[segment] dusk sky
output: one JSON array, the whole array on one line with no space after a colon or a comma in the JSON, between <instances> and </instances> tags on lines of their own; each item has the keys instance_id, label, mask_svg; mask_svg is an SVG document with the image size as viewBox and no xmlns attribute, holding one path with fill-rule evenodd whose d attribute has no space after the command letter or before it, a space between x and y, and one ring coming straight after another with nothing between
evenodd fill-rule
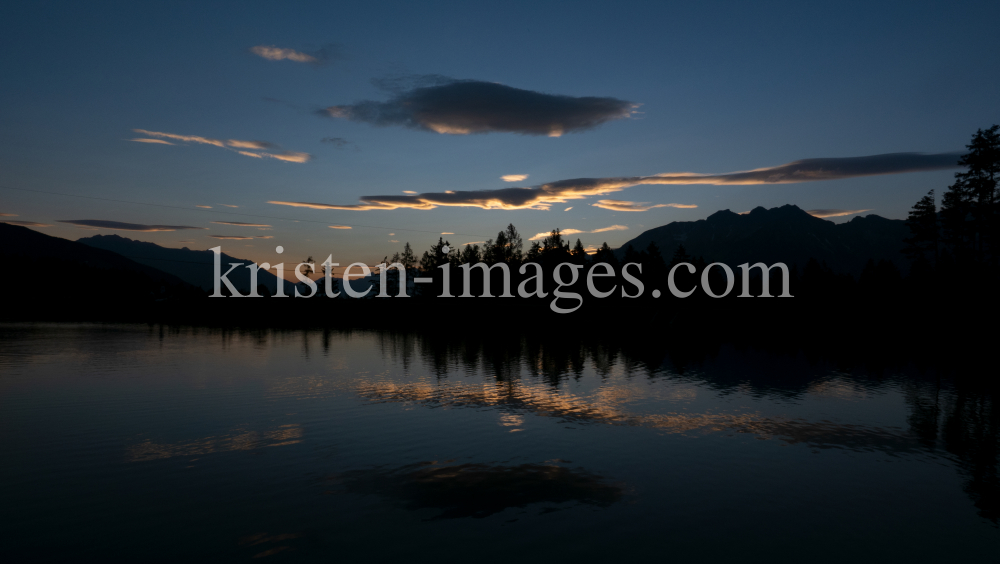
<instances>
[{"instance_id":1,"label":"dusk sky","mask_svg":"<svg viewBox=\"0 0 1000 564\"><path fill-rule=\"evenodd\" d=\"M109 233L169 246L205 249L219 245L230 255L272 263L333 255L336 262L376 262L410 242L420 254L442 234L454 244L484 241L512 222L526 238L556 228L575 231L584 244L619 246L645 230L675 221L693 221L725 209L737 212L792 203L806 210L858 211L901 220L927 190L947 188L956 169L951 166L974 132L1000 121L1000 43L998 2L914 3L566 3L562 7L504 3L276 3L8 3L1 16L0 215L48 234L71 239Z\"/></svg>"}]
</instances>

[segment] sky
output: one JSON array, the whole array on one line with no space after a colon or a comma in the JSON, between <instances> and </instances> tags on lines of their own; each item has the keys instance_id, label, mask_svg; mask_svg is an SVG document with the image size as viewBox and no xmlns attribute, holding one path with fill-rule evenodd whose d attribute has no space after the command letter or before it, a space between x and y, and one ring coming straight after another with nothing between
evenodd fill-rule
<instances>
[{"instance_id":1,"label":"sky","mask_svg":"<svg viewBox=\"0 0 1000 564\"><path fill-rule=\"evenodd\" d=\"M0 220L30 224L43 233L75 240L97 234L114 234L177 248L206 249L220 245L227 254L270 264L333 255L335 262L377 263L409 242L419 254L442 236L454 245L485 241L512 222L526 238L557 228L571 231L587 246L619 246L643 231L675 221L695 221L725 209L737 212L793 204L838 222L869 213L900 220L925 192L946 189L957 169L952 164L976 130L1000 122L1000 37L994 30L1000 9L998 2L909 2L800 2L344 3L321 2L7 3L0 19Z\"/></svg>"}]
</instances>

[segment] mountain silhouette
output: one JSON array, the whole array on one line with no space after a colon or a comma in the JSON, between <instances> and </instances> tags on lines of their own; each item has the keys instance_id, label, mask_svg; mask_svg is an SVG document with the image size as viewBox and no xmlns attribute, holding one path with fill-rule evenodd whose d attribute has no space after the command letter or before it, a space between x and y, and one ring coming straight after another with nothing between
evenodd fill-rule
<instances>
[{"instance_id":1,"label":"mountain silhouette","mask_svg":"<svg viewBox=\"0 0 1000 564\"><path fill-rule=\"evenodd\" d=\"M0 292L9 298L4 314L32 307L40 302L85 305L103 308L112 303L133 303L137 300L146 300L187 297L203 294L177 276L137 262L112 251L90 247L81 243L47 235L25 227L0 223L0 259L10 272L0 280Z\"/></svg>"},{"instance_id":2,"label":"mountain silhouette","mask_svg":"<svg viewBox=\"0 0 1000 564\"><path fill-rule=\"evenodd\" d=\"M891 220L872 214L839 224L815 217L792 204L770 209L758 207L743 215L726 210L719 211L702 220L672 223L645 231L615 251L620 259L629 244L638 252L646 249L654 241L668 261L681 244L690 256L701 256L708 262L720 262L733 266L747 262L784 263L802 268L812 258L827 264L834 271L859 276L869 259L891 261L904 272L908 265L901 252L909 232L903 220Z\"/></svg>"},{"instance_id":3,"label":"mountain silhouette","mask_svg":"<svg viewBox=\"0 0 1000 564\"><path fill-rule=\"evenodd\" d=\"M116 235L96 235L79 239L78 242L91 247L115 252L138 263L154 267L174 275L188 283L210 292L214 290L214 254L211 250L197 251L185 247L180 249L166 248L153 243L134 240ZM233 270L228 276L234 287L244 294L250 289L250 269L240 267ZM258 270L257 284L266 286L273 296L277 289L278 278L270 272ZM236 258L222 252L221 259L223 274L229 269L229 263L252 264L253 261ZM292 284L285 281L284 287L285 293L291 295ZM294 265L285 270L290 271Z\"/></svg>"}]
</instances>

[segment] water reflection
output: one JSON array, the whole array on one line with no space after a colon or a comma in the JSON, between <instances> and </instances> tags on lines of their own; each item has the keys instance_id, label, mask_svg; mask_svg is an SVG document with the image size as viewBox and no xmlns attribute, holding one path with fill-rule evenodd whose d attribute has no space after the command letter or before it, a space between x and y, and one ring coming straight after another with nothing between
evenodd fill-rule
<instances>
[{"instance_id":1,"label":"water reflection","mask_svg":"<svg viewBox=\"0 0 1000 564\"><path fill-rule=\"evenodd\" d=\"M19 557L38 551L68 560L77 547L100 547L105 530L123 530L114 538L140 548L157 543L151 532L168 527L175 538L198 539L221 555L306 559L349 544L359 552L397 538L400 551L421 543L427 552L451 538L482 539L510 526L502 559L517 558L516 542L544 548L557 536L576 534L581 543L592 529L652 546L661 535L674 547L691 539L694 557L718 535L843 546L842 538L882 539L900 533L957 545L993 546L1000 528L1000 439L996 389L980 374L961 364L922 369L901 358L863 359L827 352L754 348L722 342L615 336L569 336L544 328L506 333L307 330L289 331L163 326L0 326L0 450L11 463L0 465L0 513ZM181 545L164 560L185 560ZM54 528L65 536L49 547ZM843 550L830 560L852 560Z\"/></svg>"},{"instance_id":2,"label":"water reflection","mask_svg":"<svg viewBox=\"0 0 1000 564\"><path fill-rule=\"evenodd\" d=\"M606 507L620 500L623 494L622 486L607 483L604 478L581 469L568 468L555 462L548 464L493 465L481 464L450 464L429 461L388 470L374 469L348 472L329 478L348 492L389 498L408 510L432 509L438 511L432 519L483 518L511 508L523 508L540 503L542 512L556 511L559 505L577 503L601 507Z\"/></svg>"},{"instance_id":3,"label":"water reflection","mask_svg":"<svg viewBox=\"0 0 1000 564\"><path fill-rule=\"evenodd\" d=\"M996 524L1000 518L1000 410L997 405L997 384L983 376L973 363L942 367L929 372L916 371L907 359L879 358L873 363L848 362L834 353L825 357L794 351L770 351L739 348L718 343L666 343L599 341L530 334L484 339L381 331L376 335L385 354L409 369L419 362L439 376L434 383L362 382L355 391L372 400L441 406L494 407L514 414L525 413L573 422L645 426L672 433L733 431L821 449L836 448L892 454L917 453L943 454L955 460L966 478L965 489L981 516ZM889 386L903 387L909 413L906 428L766 416L756 413L631 413L624 407L640 398L665 400L663 393L628 385L636 377L703 385L723 395L740 392L759 397L798 398L808 396L860 402L883 393ZM626 378L586 399L560 391L560 384L568 378L580 378L587 367L605 380L618 373ZM489 374L496 383L476 384L448 380L448 374ZM697 392L684 386L672 388L673 399Z\"/></svg>"},{"instance_id":4,"label":"water reflection","mask_svg":"<svg viewBox=\"0 0 1000 564\"><path fill-rule=\"evenodd\" d=\"M186 456L201 456L216 453L239 451L251 451L263 448L299 444L304 432L298 424L281 425L277 430L264 432L248 431L240 431L220 436L211 436L196 440L174 443L157 443L147 440L128 448L128 461L139 462Z\"/></svg>"}]
</instances>

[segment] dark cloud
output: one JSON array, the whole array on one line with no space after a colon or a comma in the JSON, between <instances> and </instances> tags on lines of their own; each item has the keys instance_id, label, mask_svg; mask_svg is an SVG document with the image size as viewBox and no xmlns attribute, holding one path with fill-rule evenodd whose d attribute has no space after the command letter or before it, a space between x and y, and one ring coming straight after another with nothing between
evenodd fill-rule
<instances>
[{"instance_id":1,"label":"dark cloud","mask_svg":"<svg viewBox=\"0 0 1000 564\"><path fill-rule=\"evenodd\" d=\"M474 191L451 191L410 195L362 196L360 204L341 205L305 202L273 201L268 203L318 209L353 210L386 210L402 208L429 210L440 206L477 207L484 209L528 209L547 210L554 204L618 192L635 185L736 185L785 184L959 168L958 161L959 153L926 154L920 153L893 153L889 154L858 157L806 159L774 167L720 174L670 173L648 176L567 179L531 187L515 187Z\"/></svg>"},{"instance_id":2,"label":"dark cloud","mask_svg":"<svg viewBox=\"0 0 1000 564\"><path fill-rule=\"evenodd\" d=\"M697 205L672 203L666 204L652 204L649 202L636 202L608 199L603 199L590 205L596 207L614 211L633 212L641 212L656 208L668 207L677 208L697 208Z\"/></svg>"},{"instance_id":3,"label":"dark cloud","mask_svg":"<svg viewBox=\"0 0 1000 564\"><path fill-rule=\"evenodd\" d=\"M208 229L202 227L167 225L153 225L137 224L105 220L99 220L83 219L81 220L58 220L59 222L84 227L88 227L105 229L148 232L174 231L187 230L197 230Z\"/></svg>"},{"instance_id":4,"label":"dark cloud","mask_svg":"<svg viewBox=\"0 0 1000 564\"><path fill-rule=\"evenodd\" d=\"M271 227L271 225L267 224L251 223L241 222L219 221L213 221L210 223L216 224L236 226L251 227Z\"/></svg>"},{"instance_id":5,"label":"dark cloud","mask_svg":"<svg viewBox=\"0 0 1000 564\"><path fill-rule=\"evenodd\" d=\"M210 235L210 237L218 239L227 240L250 240L256 237L250 236L234 236L214 235Z\"/></svg>"},{"instance_id":6,"label":"dark cloud","mask_svg":"<svg viewBox=\"0 0 1000 564\"><path fill-rule=\"evenodd\" d=\"M342 149L353 148L357 151L357 146L353 143L343 138L339 137L325 137L321 139L321 143L332 145L335 149Z\"/></svg>"},{"instance_id":7,"label":"dark cloud","mask_svg":"<svg viewBox=\"0 0 1000 564\"><path fill-rule=\"evenodd\" d=\"M379 86L396 94L389 100L382 102L368 100L349 105L330 106L320 112L325 115L368 123L378 126L401 126L440 133L461 134L504 132L558 137L565 133L586 130L608 121L629 117L637 104L610 97L578 97L548 94L477 80L455 80L435 75L383 80Z\"/></svg>"}]
</instances>

